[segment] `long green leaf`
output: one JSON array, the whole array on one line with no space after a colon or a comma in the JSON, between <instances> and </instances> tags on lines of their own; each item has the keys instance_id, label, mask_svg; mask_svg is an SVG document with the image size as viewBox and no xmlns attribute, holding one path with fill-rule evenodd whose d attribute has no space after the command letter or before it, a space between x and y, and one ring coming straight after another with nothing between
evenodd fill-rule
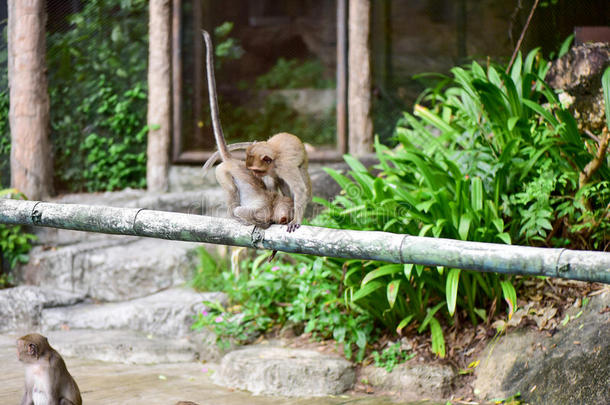
<instances>
[{"instance_id":1,"label":"long green leaf","mask_svg":"<svg viewBox=\"0 0 610 405\"><path fill-rule=\"evenodd\" d=\"M437 355L442 358L444 358L446 354L445 342L443 334L442 328L439 322L436 318L431 318L430 323L431 341L432 351Z\"/></svg>"},{"instance_id":2,"label":"long green leaf","mask_svg":"<svg viewBox=\"0 0 610 405\"><path fill-rule=\"evenodd\" d=\"M393 308L397 298L400 286L402 280L400 279L396 279L388 283L387 290L387 298L391 309Z\"/></svg>"},{"instance_id":3,"label":"long green leaf","mask_svg":"<svg viewBox=\"0 0 610 405\"><path fill-rule=\"evenodd\" d=\"M456 306L458 290L459 283L460 269L456 269L454 268L449 271L446 282L446 291L447 307L450 315L453 316Z\"/></svg>"},{"instance_id":4,"label":"long green leaf","mask_svg":"<svg viewBox=\"0 0 610 405\"><path fill-rule=\"evenodd\" d=\"M385 283L377 281L374 281L367 284L362 288L355 292L352 297L352 301L357 301L371 294L379 289L384 287Z\"/></svg>"},{"instance_id":5,"label":"long green leaf","mask_svg":"<svg viewBox=\"0 0 610 405\"><path fill-rule=\"evenodd\" d=\"M399 273L403 271L403 264L389 264L380 267L374 270L367 273L363 279L361 284L363 287L371 281L377 278L385 276Z\"/></svg>"},{"instance_id":6,"label":"long green leaf","mask_svg":"<svg viewBox=\"0 0 610 405\"><path fill-rule=\"evenodd\" d=\"M511 282L506 280L500 282L503 293L503 295L509 306L509 313L508 318L511 319L513 314L517 307L517 299L516 292Z\"/></svg>"}]
</instances>

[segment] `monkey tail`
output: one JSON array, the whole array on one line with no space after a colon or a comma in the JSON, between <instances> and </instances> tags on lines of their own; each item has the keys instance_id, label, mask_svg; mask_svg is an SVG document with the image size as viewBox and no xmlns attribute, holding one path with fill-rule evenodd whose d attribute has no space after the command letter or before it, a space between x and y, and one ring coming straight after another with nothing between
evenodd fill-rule
<instances>
[{"instance_id":1,"label":"monkey tail","mask_svg":"<svg viewBox=\"0 0 610 405\"><path fill-rule=\"evenodd\" d=\"M219 152L217 151L212 154L205 163L202 169L203 173L205 174L209 168L215 164L219 157ZM245 149L256 142L240 142L228 145L227 146L228 150L231 152L235 150Z\"/></svg>"},{"instance_id":2,"label":"monkey tail","mask_svg":"<svg viewBox=\"0 0 610 405\"><path fill-rule=\"evenodd\" d=\"M215 138L220 155L223 160L230 159L231 156L225 140L219 117L219 112L215 81L213 55L213 47L210 35L207 31L202 30L204 41L206 45L206 61L207 71L208 89L210 104L212 122Z\"/></svg>"}]
</instances>

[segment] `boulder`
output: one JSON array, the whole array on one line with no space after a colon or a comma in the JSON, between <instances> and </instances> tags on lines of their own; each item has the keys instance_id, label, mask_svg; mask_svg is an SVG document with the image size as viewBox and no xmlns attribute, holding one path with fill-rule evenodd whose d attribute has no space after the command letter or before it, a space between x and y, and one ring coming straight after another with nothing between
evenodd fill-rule
<instances>
[{"instance_id":1,"label":"boulder","mask_svg":"<svg viewBox=\"0 0 610 405\"><path fill-rule=\"evenodd\" d=\"M546 80L553 88L564 90L566 94L561 96L577 120L580 130L588 130L598 134L606 124L605 111L601 78L605 69L610 65L610 44L600 43L586 43L572 47L563 57L552 62L551 67L547 73Z\"/></svg>"},{"instance_id":2,"label":"boulder","mask_svg":"<svg viewBox=\"0 0 610 405\"><path fill-rule=\"evenodd\" d=\"M223 357L217 373L213 376L216 383L230 388L247 390L255 394L278 395L290 397L307 397L337 395L351 388L355 379L355 373L352 365L344 359L319 353L315 351L264 346L254 346L230 352Z\"/></svg>"},{"instance_id":3,"label":"boulder","mask_svg":"<svg viewBox=\"0 0 610 405\"><path fill-rule=\"evenodd\" d=\"M482 398L505 398L520 392L523 401L533 404L606 403L610 389L610 308L610 291L595 298L584 308L572 308L568 313L569 321L552 336L536 331L521 331L503 336L497 341L492 342L480 357L481 363L477 369L474 385L475 393Z\"/></svg>"}]
</instances>

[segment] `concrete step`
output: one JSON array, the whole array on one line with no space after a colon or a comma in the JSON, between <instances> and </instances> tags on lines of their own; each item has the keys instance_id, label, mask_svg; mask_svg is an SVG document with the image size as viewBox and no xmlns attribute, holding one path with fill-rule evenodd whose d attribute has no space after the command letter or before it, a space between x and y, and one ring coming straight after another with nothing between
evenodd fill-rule
<instances>
[{"instance_id":1,"label":"concrete step","mask_svg":"<svg viewBox=\"0 0 610 405\"><path fill-rule=\"evenodd\" d=\"M155 239L119 236L108 236L104 239L89 241L47 249L41 246L35 247L30 253L30 261L17 270L18 278L26 284L45 287L82 294L95 301L121 301L146 296L174 286L182 285L191 278L196 268L196 248L202 244Z\"/></svg>"},{"instance_id":2,"label":"concrete step","mask_svg":"<svg viewBox=\"0 0 610 405\"><path fill-rule=\"evenodd\" d=\"M98 304L92 303L82 303L70 306L42 309L40 326L45 330L86 329L108 330L113 329L129 329L159 336L174 337L183 337L192 333L191 326L194 320L195 315L206 309L203 301L219 302L224 305L227 301L226 294L213 292L207 293L197 292L189 288L173 288L144 297L122 302Z\"/></svg>"}]
</instances>

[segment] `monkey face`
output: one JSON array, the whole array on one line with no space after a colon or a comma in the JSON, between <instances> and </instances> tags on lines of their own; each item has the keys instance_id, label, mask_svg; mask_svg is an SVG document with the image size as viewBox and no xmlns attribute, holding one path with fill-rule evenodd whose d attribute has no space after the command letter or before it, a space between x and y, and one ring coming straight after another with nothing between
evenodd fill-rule
<instances>
[{"instance_id":1,"label":"monkey face","mask_svg":"<svg viewBox=\"0 0 610 405\"><path fill-rule=\"evenodd\" d=\"M267 142L259 142L261 143L256 143L247 148L246 153L246 167L254 174L259 177L262 177L269 174L272 169L275 156L274 150L265 143Z\"/></svg>"},{"instance_id":2,"label":"monkey face","mask_svg":"<svg viewBox=\"0 0 610 405\"><path fill-rule=\"evenodd\" d=\"M17 340L17 350L18 360L25 363L34 363L40 358L43 353L44 347L48 346L48 341L44 336L37 334L31 334L22 337Z\"/></svg>"}]
</instances>

